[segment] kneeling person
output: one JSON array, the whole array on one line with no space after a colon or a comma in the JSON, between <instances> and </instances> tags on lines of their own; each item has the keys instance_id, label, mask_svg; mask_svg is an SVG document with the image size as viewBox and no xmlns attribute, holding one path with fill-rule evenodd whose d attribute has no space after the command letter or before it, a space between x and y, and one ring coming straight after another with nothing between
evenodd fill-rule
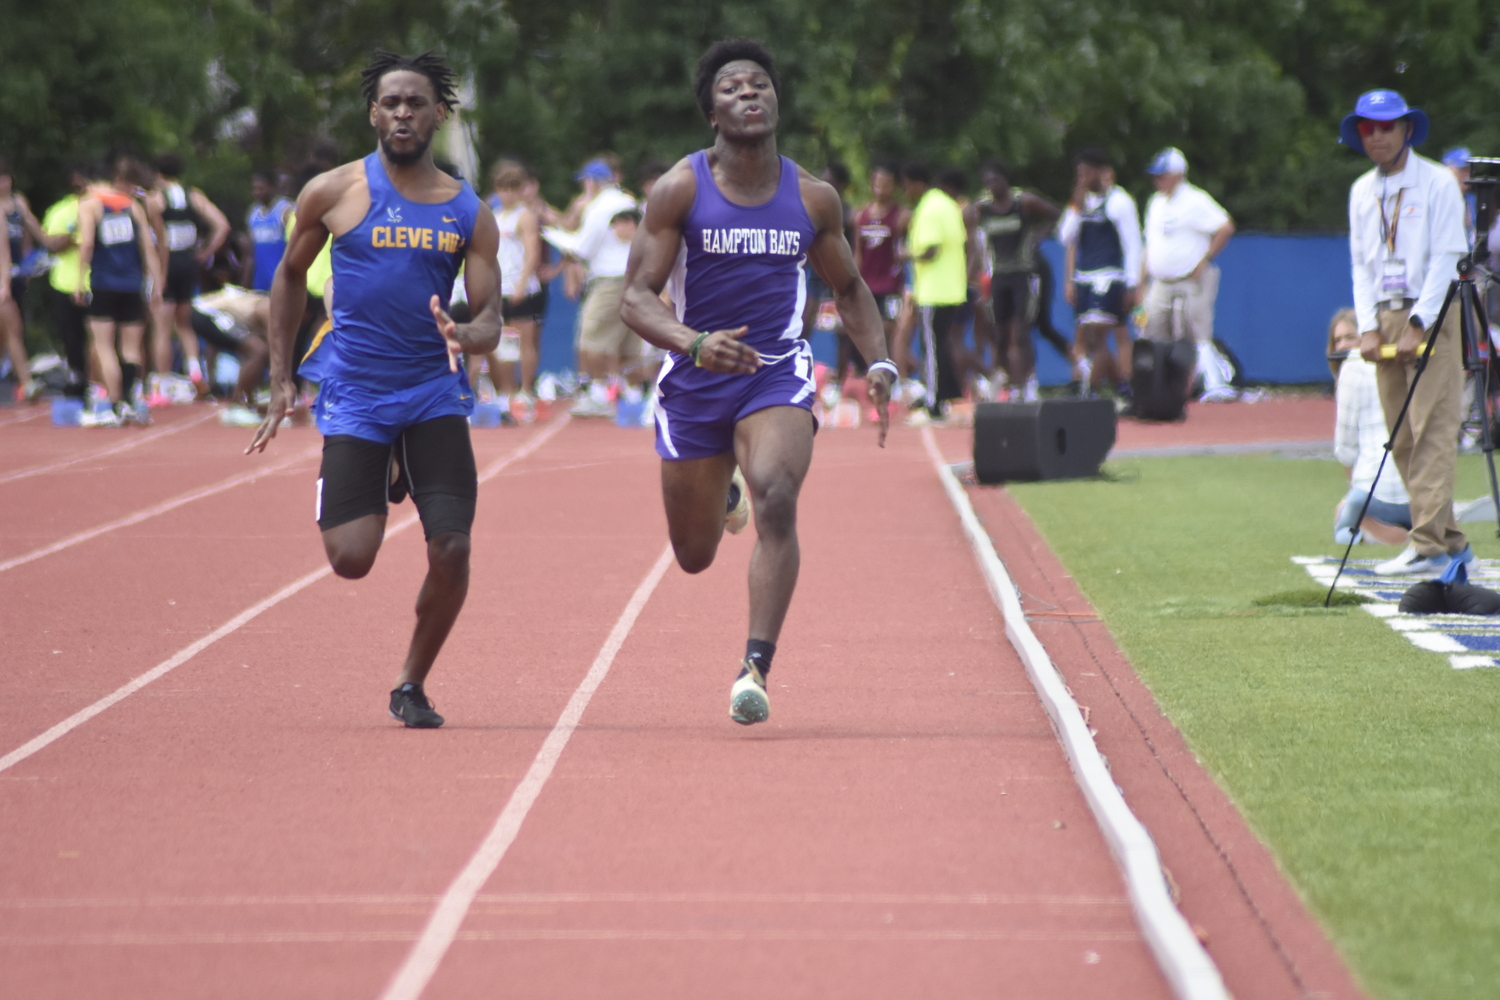
<instances>
[{"instance_id":1,"label":"kneeling person","mask_svg":"<svg viewBox=\"0 0 1500 1000\"><path fill-rule=\"evenodd\" d=\"M306 271L331 235L334 288L332 329L317 344L310 362L322 383L315 414L325 440L315 513L330 563L339 576L358 579L370 572L384 536L388 503L413 495L427 539L429 569L418 598L416 627L390 703L390 714L410 727L435 728L445 720L433 710L422 685L466 598L477 479L467 420L474 401L458 357L493 352L501 330L496 306L498 230L470 186L435 168L429 146L454 102L454 74L432 53L412 58L381 52L363 74L364 94L380 146L375 153L316 177L300 195L295 224L271 292L272 403L248 450L263 450L296 400L291 350L305 303ZM444 310L461 263L474 321L457 325Z\"/></svg>"}]
</instances>

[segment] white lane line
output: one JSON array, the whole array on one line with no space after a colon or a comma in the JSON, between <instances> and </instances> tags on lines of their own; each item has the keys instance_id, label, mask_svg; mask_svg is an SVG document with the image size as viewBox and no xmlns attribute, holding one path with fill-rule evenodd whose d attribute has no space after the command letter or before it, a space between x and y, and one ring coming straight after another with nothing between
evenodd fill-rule
<instances>
[{"instance_id":1,"label":"white lane line","mask_svg":"<svg viewBox=\"0 0 1500 1000\"><path fill-rule=\"evenodd\" d=\"M1096 746L1079 707L1042 644L1028 626L1014 584L977 517L965 491L938 448L930 428L921 429L924 444L970 544L996 604L1002 612L1008 638L1021 659L1043 705L1053 722L1079 785L1121 868L1138 922L1163 974L1180 1000L1230 1000L1219 971L1171 899L1157 850L1148 831L1127 805Z\"/></svg>"},{"instance_id":2,"label":"white lane line","mask_svg":"<svg viewBox=\"0 0 1500 1000\"><path fill-rule=\"evenodd\" d=\"M44 410L38 409L29 414L6 420L0 420L0 427L8 426L32 420L43 414Z\"/></svg>"},{"instance_id":3,"label":"white lane line","mask_svg":"<svg viewBox=\"0 0 1500 1000\"><path fill-rule=\"evenodd\" d=\"M669 543L641 582L605 640L590 669L569 700L524 777L513 792L484 841L448 889L430 917L417 942L383 994L381 1000L418 1000L456 937L473 902L518 835L525 818L536 801L593 696L604 679L616 655L674 556Z\"/></svg>"},{"instance_id":4,"label":"white lane line","mask_svg":"<svg viewBox=\"0 0 1500 1000\"><path fill-rule=\"evenodd\" d=\"M243 611L217 629L181 650L168 659L92 704L65 719L16 749L0 757L0 773L33 755L107 709L189 660L222 638L232 633L261 614L331 573L331 567L325 565L295 581L264 600ZM492 478L509 465L530 455L568 424L568 414L564 415L515 451L489 465L479 477L480 483ZM387 528L385 538L392 538L419 520L414 511Z\"/></svg>"},{"instance_id":5,"label":"white lane line","mask_svg":"<svg viewBox=\"0 0 1500 1000\"><path fill-rule=\"evenodd\" d=\"M47 473L81 463L110 457L152 441L158 440L207 421L215 415L216 410L210 410L204 414L155 430L133 435L126 440L104 449L50 464L23 469L0 475L0 484Z\"/></svg>"},{"instance_id":6,"label":"white lane line","mask_svg":"<svg viewBox=\"0 0 1500 1000\"><path fill-rule=\"evenodd\" d=\"M478 893L472 902L483 905L555 905L559 904L608 905L729 904L738 905L880 905L949 906L1053 906L1110 907L1129 905L1125 896L1085 896L1025 894L798 893L649 893L627 892L580 893ZM428 906L444 898L433 895L313 895L277 896L169 897L72 897L0 899L0 910L57 909L294 907L315 906Z\"/></svg>"},{"instance_id":7,"label":"white lane line","mask_svg":"<svg viewBox=\"0 0 1500 1000\"><path fill-rule=\"evenodd\" d=\"M457 939L468 942L596 941L708 942L717 941L796 942L856 942L889 941L1134 942L1141 937L1136 931L1104 930L968 929L829 931L790 929L720 930L686 929L645 930L636 928L558 929L523 929L461 932ZM360 943L402 943L416 939L412 931L354 931L290 931L210 933L180 932L151 933L123 932L0 936L0 947L50 947L153 946Z\"/></svg>"},{"instance_id":8,"label":"white lane line","mask_svg":"<svg viewBox=\"0 0 1500 1000\"><path fill-rule=\"evenodd\" d=\"M0 561L0 573L67 549L115 530L136 524L198 500L206 498L281 471L316 456L322 446L314 446L286 459L187 493L124 517L67 537L43 547L5 561Z\"/></svg>"}]
</instances>

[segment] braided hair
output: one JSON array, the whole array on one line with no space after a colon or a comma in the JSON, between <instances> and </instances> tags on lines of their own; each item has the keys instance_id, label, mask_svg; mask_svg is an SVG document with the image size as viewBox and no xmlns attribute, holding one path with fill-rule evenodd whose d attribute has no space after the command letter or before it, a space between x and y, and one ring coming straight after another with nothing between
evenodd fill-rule
<instances>
[{"instance_id":1,"label":"braided hair","mask_svg":"<svg viewBox=\"0 0 1500 1000\"><path fill-rule=\"evenodd\" d=\"M362 91L367 107L377 101L380 80L389 73L404 70L418 73L426 77L432 85L438 102L451 110L456 107L458 102L455 90L456 75L439 54L429 51L413 57L377 49L370 63L361 73Z\"/></svg>"}]
</instances>

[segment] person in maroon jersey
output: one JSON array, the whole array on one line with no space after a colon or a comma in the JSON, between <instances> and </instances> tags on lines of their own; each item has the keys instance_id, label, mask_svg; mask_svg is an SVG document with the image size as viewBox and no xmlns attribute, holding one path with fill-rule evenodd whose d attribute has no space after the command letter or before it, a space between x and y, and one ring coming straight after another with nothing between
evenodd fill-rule
<instances>
[{"instance_id":1,"label":"person in maroon jersey","mask_svg":"<svg viewBox=\"0 0 1500 1000\"><path fill-rule=\"evenodd\" d=\"M870 176L872 200L854 213L854 259L860 274L874 295L882 317L888 343L894 343L896 321L901 310L904 274L899 245L904 240L911 213L896 200L896 170L882 163L873 169ZM897 351L895 360L906 378L912 369L908 351ZM843 375L842 366L838 374Z\"/></svg>"}]
</instances>

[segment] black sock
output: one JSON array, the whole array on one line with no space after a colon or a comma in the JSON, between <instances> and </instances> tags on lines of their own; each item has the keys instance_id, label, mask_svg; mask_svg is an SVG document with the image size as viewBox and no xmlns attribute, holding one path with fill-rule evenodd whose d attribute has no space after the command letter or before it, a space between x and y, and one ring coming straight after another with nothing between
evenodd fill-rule
<instances>
[{"instance_id":1,"label":"black sock","mask_svg":"<svg viewBox=\"0 0 1500 1000\"><path fill-rule=\"evenodd\" d=\"M122 384L121 395L121 401L129 405L132 400L132 395L141 366L127 362L122 362L121 367Z\"/></svg>"},{"instance_id":2,"label":"black sock","mask_svg":"<svg viewBox=\"0 0 1500 1000\"><path fill-rule=\"evenodd\" d=\"M775 644L768 641L751 638L747 640L747 650L745 659L754 663L760 672L763 679L768 675L776 648Z\"/></svg>"}]
</instances>

